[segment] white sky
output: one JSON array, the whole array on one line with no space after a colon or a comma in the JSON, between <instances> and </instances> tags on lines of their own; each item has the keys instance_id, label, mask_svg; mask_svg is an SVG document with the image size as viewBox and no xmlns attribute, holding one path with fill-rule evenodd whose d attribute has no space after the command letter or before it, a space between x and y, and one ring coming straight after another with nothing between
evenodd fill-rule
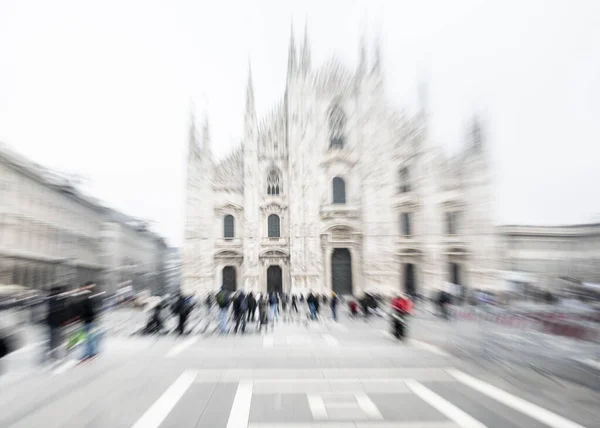
<instances>
[{"instance_id":1,"label":"white sky","mask_svg":"<svg viewBox=\"0 0 600 428\"><path fill-rule=\"evenodd\" d=\"M155 220L155 229L177 245L182 239L184 172L189 104L193 98L197 111L208 110L214 151L221 157L241 138L248 57L251 61L258 112L264 112L283 95L290 25L293 16L297 42L301 41L306 18L315 68L334 54L351 68L357 63L359 40L364 32L370 44L380 38L388 97L400 107L414 108L417 80L427 79L434 140L452 153L462 144L465 125L473 112L483 113L494 166L495 222L554 224L598 220L600 197L600 154L600 0L543 0L479 1L475 0L291 1L106 0L99 2L48 0L0 0L0 140L39 163L88 176L90 192L109 204L132 215Z\"/></svg>"}]
</instances>

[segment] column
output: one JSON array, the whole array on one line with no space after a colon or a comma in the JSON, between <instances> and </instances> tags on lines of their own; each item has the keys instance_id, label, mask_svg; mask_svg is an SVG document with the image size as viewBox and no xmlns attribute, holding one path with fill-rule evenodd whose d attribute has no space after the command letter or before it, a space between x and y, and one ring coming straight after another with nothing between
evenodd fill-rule
<instances>
[{"instance_id":1,"label":"column","mask_svg":"<svg viewBox=\"0 0 600 428\"><path fill-rule=\"evenodd\" d=\"M329 294L332 290L332 279L331 264L333 248L329 246L325 248L324 256L325 260L324 270L325 274L324 282L326 290Z\"/></svg>"}]
</instances>

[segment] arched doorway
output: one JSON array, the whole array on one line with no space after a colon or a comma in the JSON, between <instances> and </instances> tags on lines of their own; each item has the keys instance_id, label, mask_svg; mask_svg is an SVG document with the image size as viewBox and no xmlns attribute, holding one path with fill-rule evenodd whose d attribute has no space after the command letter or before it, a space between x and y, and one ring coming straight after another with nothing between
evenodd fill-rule
<instances>
[{"instance_id":1,"label":"arched doorway","mask_svg":"<svg viewBox=\"0 0 600 428\"><path fill-rule=\"evenodd\" d=\"M283 293L282 282L282 270L280 266L276 265L268 266L267 273L267 293L271 293L273 292L281 294Z\"/></svg>"},{"instance_id":2,"label":"arched doorway","mask_svg":"<svg viewBox=\"0 0 600 428\"><path fill-rule=\"evenodd\" d=\"M225 289L232 292L236 291L237 286L236 281L236 270L234 266L225 266L222 271L222 283Z\"/></svg>"},{"instance_id":3,"label":"arched doorway","mask_svg":"<svg viewBox=\"0 0 600 428\"><path fill-rule=\"evenodd\" d=\"M335 248L332 257L332 291L340 295L352 295L352 269L351 256L349 250L346 248Z\"/></svg>"},{"instance_id":4,"label":"arched doorway","mask_svg":"<svg viewBox=\"0 0 600 428\"><path fill-rule=\"evenodd\" d=\"M415 279L414 264L410 263L404 263L404 292L411 296L416 296L416 284Z\"/></svg>"}]
</instances>

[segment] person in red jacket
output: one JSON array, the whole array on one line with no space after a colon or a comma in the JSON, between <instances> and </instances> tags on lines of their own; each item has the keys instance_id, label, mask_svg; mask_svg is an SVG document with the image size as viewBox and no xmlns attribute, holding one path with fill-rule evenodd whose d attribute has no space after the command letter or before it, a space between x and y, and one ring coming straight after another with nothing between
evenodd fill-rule
<instances>
[{"instance_id":1,"label":"person in red jacket","mask_svg":"<svg viewBox=\"0 0 600 428\"><path fill-rule=\"evenodd\" d=\"M403 312L407 314L412 314L413 304L411 300L407 297L399 294L392 300L391 305L393 309Z\"/></svg>"}]
</instances>

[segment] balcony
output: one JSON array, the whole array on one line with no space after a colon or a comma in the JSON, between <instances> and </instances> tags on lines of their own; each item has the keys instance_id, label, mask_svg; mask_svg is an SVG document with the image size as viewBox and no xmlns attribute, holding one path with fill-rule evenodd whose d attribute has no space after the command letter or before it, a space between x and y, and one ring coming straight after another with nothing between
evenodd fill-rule
<instances>
[{"instance_id":1,"label":"balcony","mask_svg":"<svg viewBox=\"0 0 600 428\"><path fill-rule=\"evenodd\" d=\"M264 247L274 247L278 248L283 247L287 247L288 243L288 238L286 237L265 237L261 239L261 246Z\"/></svg>"},{"instance_id":2,"label":"balcony","mask_svg":"<svg viewBox=\"0 0 600 428\"><path fill-rule=\"evenodd\" d=\"M241 247L243 242L241 238L218 238L215 242L215 247L218 249L236 249Z\"/></svg>"},{"instance_id":3,"label":"balcony","mask_svg":"<svg viewBox=\"0 0 600 428\"><path fill-rule=\"evenodd\" d=\"M359 219L360 209L356 206L344 204L328 204L321 206L320 215L323 220L330 219Z\"/></svg>"},{"instance_id":4,"label":"balcony","mask_svg":"<svg viewBox=\"0 0 600 428\"><path fill-rule=\"evenodd\" d=\"M399 208L411 210L416 210L420 204L418 199L414 192L410 192L398 193L393 197L392 202L392 207Z\"/></svg>"}]
</instances>

